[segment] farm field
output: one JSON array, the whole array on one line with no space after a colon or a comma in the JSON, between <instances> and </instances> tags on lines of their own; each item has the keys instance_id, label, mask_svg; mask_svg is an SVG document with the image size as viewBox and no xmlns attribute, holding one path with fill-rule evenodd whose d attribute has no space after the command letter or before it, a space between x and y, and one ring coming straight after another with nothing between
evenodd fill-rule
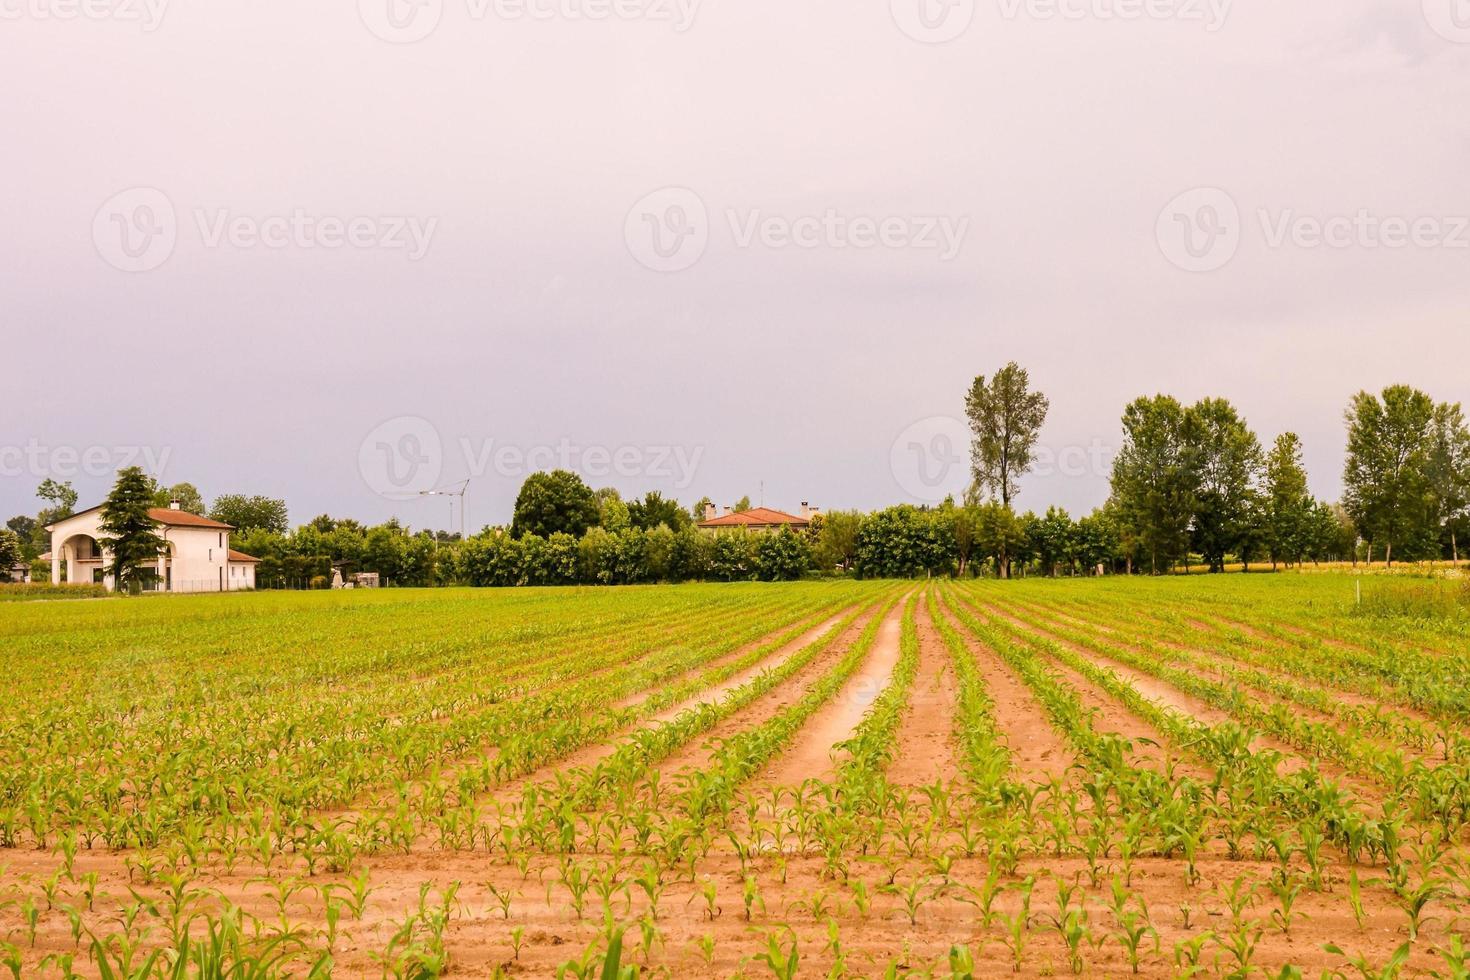
<instances>
[{"instance_id":1,"label":"farm field","mask_svg":"<svg viewBox=\"0 0 1470 980\"><path fill-rule=\"evenodd\" d=\"M1458 610L1460 584L1394 576L1354 577L1290 574L1149 579L807 583L582 589L371 591L4 604L0 616L8 695L0 704L0 962L17 977L603 976L608 959L643 976L1470 976L1461 936L1470 913L1470 628Z\"/></svg>"}]
</instances>

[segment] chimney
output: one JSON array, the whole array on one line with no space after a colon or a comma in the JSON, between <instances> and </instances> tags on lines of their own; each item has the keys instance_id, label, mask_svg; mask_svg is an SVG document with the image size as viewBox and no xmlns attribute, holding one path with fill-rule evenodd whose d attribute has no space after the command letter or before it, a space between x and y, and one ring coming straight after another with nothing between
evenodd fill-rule
<instances>
[{"instance_id":1,"label":"chimney","mask_svg":"<svg viewBox=\"0 0 1470 980\"><path fill-rule=\"evenodd\" d=\"M170 501L170 509L176 511L181 511L181 500L175 498Z\"/></svg>"},{"instance_id":2,"label":"chimney","mask_svg":"<svg viewBox=\"0 0 1470 980\"><path fill-rule=\"evenodd\" d=\"M716 519L717 515L717 509L713 503L709 503L705 505L703 519L706 521L712 521Z\"/></svg>"},{"instance_id":3,"label":"chimney","mask_svg":"<svg viewBox=\"0 0 1470 980\"><path fill-rule=\"evenodd\" d=\"M722 509L723 509L723 516L729 516L732 512L730 505L725 505Z\"/></svg>"},{"instance_id":4,"label":"chimney","mask_svg":"<svg viewBox=\"0 0 1470 980\"><path fill-rule=\"evenodd\" d=\"M800 516L804 518L810 517L809 501L801 501Z\"/></svg>"}]
</instances>

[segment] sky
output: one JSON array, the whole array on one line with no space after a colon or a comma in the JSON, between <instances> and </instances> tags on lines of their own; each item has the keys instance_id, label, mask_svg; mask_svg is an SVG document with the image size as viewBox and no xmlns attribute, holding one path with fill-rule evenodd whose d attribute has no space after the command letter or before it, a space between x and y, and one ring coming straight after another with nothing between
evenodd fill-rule
<instances>
[{"instance_id":1,"label":"sky","mask_svg":"<svg viewBox=\"0 0 1470 980\"><path fill-rule=\"evenodd\" d=\"M1450 402L1470 398L1470 0L813 0L0 0L0 179L0 314L6 382L0 405L0 516L35 513L42 478L71 479L84 506L101 501L118 467L137 461L169 483L286 498L295 523L321 513L457 528L460 498L422 494L468 482L468 526L508 522L518 485L532 470L569 465L594 485L730 504L743 495L785 510L931 502L966 485L963 397L973 378L1017 360L1051 401L1038 471L1023 480L1018 507L1086 512L1103 502L1124 404L1143 394L1231 398L1264 441L1297 431L1316 494L1340 494L1344 408L1353 392L1407 382Z\"/></svg>"}]
</instances>

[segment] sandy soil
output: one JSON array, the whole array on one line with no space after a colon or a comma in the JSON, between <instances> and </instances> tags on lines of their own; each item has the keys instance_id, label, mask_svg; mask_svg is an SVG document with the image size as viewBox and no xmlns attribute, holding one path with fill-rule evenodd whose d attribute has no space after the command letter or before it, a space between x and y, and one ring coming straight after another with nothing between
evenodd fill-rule
<instances>
[{"instance_id":1,"label":"sandy soil","mask_svg":"<svg viewBox=\"0 0 1470 980\"><path fill-rule=\"evenodd\" d=\"M888 781L899 786L918 787L953 778L959 770L955 732L957 683L947 649L936 631L925 604L921 602L917 605L916 624L919 642L919 666L910 694L909 704L900 725L894 757L887 771Z\"/></svg>"},{"instance_id":2,"label":"sandy soil","mask_svg":"<svg viewBox=\"0 0 1470 980\"><path fill-rule=\"evenodd\" d=\"M703 737L672 754L656 767L662 774L671 775L683 769L701 767L708 759L712 745L736 733L761 724L801 697L804 691L831 668L858 637L876 611L862 614L825 650L794 675L721 722Z\"/></svg>"},{"instance_id":3,"label":"sandy soil","mask_svg":"<svg viewBox=\"0 0 1470 980\"><path fill-rule=\"evenodd\" d=\"M1064 774L1073 764L1075 757L1067 742L1048 720L1046 709L1025 684L999 656L969 635L958 622L951 617L951 625L965 638L985 680L987 691L995 706L996 724L1010 751L1012 766L1023 781L1046 783Z\"/></svg>"},{"instance_id":4,"label":"sandy soil","mask_svg":"<svg viewBox=\"0 0 1470 980\"><path fill-rule=\"evenodd\" d=\"M613 855L586 848L564 856L530 848L523 869L501 851L434 850L423 838L406 852L362 858L371 889L361 919L345 914L332 944L338 978L379 977L385 972L380 956L422 899L432 906L458 884L444 936L452 977L549 977L597 940L604 901L592 890L579 914L564 875L569 870L618 876L608 905L615 921L628 925L628 958L658 977L772 976L757 958L771 937L783 948L800 941L800 976L863 975L939 969L952 944L968 944L977 962L976 976L1071 976L1070 953L1061 935L1059 903L1068 890L1087 911L1087 937L1079 946L1083 976L1120 977L1132 975L1118 921L1109 906L1114 881L1158 936L1142 943L1139 976L1174 977L1191 941L1199 943L1200 976L1224 976L1233 970L1232 936L1253 939L1255 975L1274 976L1290 961L1311 977L1335 969L1358 975L1323 945L1332 942L1380 967L1407 937L1406 913L1383 884L1384 868L1358 868L1365 883L1362 925L1353 914L1345 881L1353 869L1333 856L1325 890L1301 889L1287 931L1271 884L1277 864L1204 859L1200 881L1188 884L1178 859L1105 857L1096 880L1082 858L1030 855L1002 878L990 919L977 904L990 867L985 855L943 861L907 856L892 846L853 857L846 878L834 876L824 857L793 855L755 858L747 867L722 847L666 875L653 900L630 880L648 865L644 854ZM82 850L75 858L74 879L51 879L63 862L56 850L0 850L0 941L16 945L25 977L61 977L60 966L40 967L46 956L72 956L75 973L92 978L99 971L73 933L68 906L91 929L115 930L138 895L160 902L158 915L141 910L156 942L166 930L167 886L163 879L145 884L138 854ZM914 788L957 774L954 734L956 681L949 653L918 604L919 666L911 704L902 717L891 779ZM323 889L346 895L347 875L310 873L298 859L285 853L269 870L243 862L230 873L211 863L193 885L230 899L268 928L284 921L314 945L328 942ZM901 605L886 618L858 674L832 702L819 709L761 777L772 785L832 773L832 746L847 736L891 677L899 652ZM1035 697L1003 661L955 622L984 678L1018 773L1043 782L1067 775L1074 756ZM1135 740L1140 765L1160 767L1174 751L1142 743L1161 736L1087 679L1052 661L1050 669L1095 711L1094 727ZM791 703L842 656L867 623L870 611L796 675L715 727L715 738L748 729ZM1445 970L1436 952L1464 922L1457 899L1435 898L1406 974ZM1207 721L1219 713L1164 683L1119 665L1107 664L1146 695ZM696 740L659 766L671 772L707 759L707 739ZM789 658L832 624L828 620L770 655L761 667ZM604 744L562 759L555 768L583 766L612 750ZM1250 895L1237 920L1226 902L1236 882ZM1187 759L1177 770L1209 779L1209 768ZM21 907L27 899L37 911L33 943ZM98 876L90 909L81 887L89 872ZM742 682L734 678L693 700L715 698ZM755 893L748 920L742 894L747 873ZM1299 856L1289 865L1290 883L1304 880ZM651 930L654 946L646 949L639 919ZM1013 955L1015 922L1025 942ZM1029 915L1020 914L1029 889Z\"/></svg>"},{"instance_id":5,"label":"sandy soil","mask_svg":"<svg viewBox=\"0 0 1470 980\"><path fill-rule=\"evenodd\" d=\"M799 784L812 777L831 781L843 755L835 747L850 737L872 704L888 686L900 654L900 640L903 606L901 602L893 607L879 627L873 644L864 661L833 698L810 717L794 741L764 768L754 781L757 786Z\"/></svg>"}]
</instances>

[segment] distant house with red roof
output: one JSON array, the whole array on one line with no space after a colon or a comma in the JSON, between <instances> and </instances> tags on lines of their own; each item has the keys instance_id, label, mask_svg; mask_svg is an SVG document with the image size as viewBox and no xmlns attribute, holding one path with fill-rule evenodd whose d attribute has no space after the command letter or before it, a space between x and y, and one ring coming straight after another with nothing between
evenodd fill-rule
<instances>
[{"instance_id":1,"label":"distant house with red roof","mask_svg":"<svg viewBox=\"0 0 1470 980\"><path fill-rule=\"evenodd\" d=\"M737 512L726 507L723 514L717 515L714 505L707 505L705 512L705 519L697 524L700 530L711 532L740 529L763 532L778 531L785 526L797 531L805 530L811 527L812 519L820 514L820 510L812 508L807 502L802 502L800 516L764 507L759 507Z\"/></svg>"},{"instance_id":2,"label":"distant house with red roof","mask_svg":"<svg viewBox=\"0 0 1470 980\"><path fill-rule=\"evenodd\" d=\"M170 508L151 508L149 513L165 543L149 582L149 591L186 592L218 592L254 589L258 559L230 548L231 525L182 510L176 501ZM71 515L48 526L52 543L51 551L42 557L51 561L53 583L60 583L64 567L68 583L101 583L111 590L115 584L106 570L112 559L101 543L101 505Z\"/></svg>"}]
</instances>

